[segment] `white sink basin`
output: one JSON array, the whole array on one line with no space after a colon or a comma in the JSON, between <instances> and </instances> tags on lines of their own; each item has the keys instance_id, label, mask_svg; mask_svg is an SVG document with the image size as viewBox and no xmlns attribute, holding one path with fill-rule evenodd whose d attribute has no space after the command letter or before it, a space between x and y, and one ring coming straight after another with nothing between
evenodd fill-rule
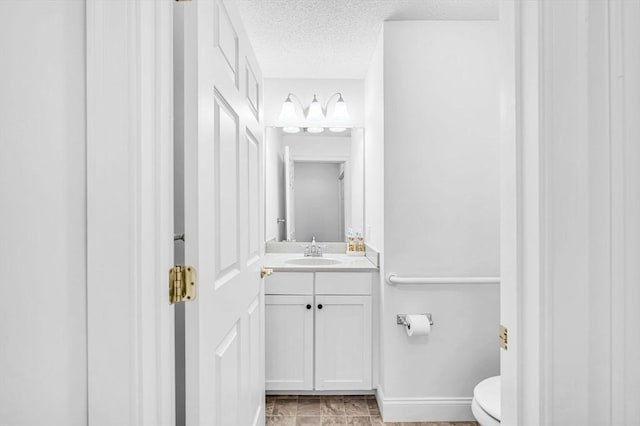
<instances>
[{"instance_id":1,"label":"white sink basin","mask_svg":"<svg viewBox=\"0 0 640 426\"><path fill-rule=\"evenodd\" d=\"M303 258L298 258L286 260L285 263L293 265L307 265L311 266L318 265L336 265L342 263L342 261L338 259L327 258L319 257L307 257Z\"/></svg>"}]
</instances>

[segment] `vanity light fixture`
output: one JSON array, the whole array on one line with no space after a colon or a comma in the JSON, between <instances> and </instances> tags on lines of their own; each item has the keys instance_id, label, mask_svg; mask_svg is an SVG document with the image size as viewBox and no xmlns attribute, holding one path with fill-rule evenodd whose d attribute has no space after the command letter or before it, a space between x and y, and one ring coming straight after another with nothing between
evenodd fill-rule
<instances>
[{"instance_id":1,"label":"vanity light fixture","mask_svg":"<svg viewBox=\"0 0 640 426\"><path fill-rule=\"evenodd\" d=\"M311 121L319 121L325 119L322 107L317 99L316 95L314 93L314 97L309 107L307 115L307 119Z\"/></svg>"},{"instance_id":2,"label":"vanity light fixture","mask_svg":"<svg viewBox=\"0 0 640 426\"><path fill-rule=\"evenodd\" d=\"M350 118L346 104L340 92L336 92L330 96L324 108L318 100L315 93L312 101L307 109L306 120L316 122L324 120L327 114L329 104L336 96L338 97L331 117L328 117L330 121L335 122L338 124L349 122ZM290 92L283 103L279 119L284 124L296 124L300 119L293 101L292 97L297 100L303 113L305 109L299 98ZM343 131L347 128L337 127L334 128L343 130L331 130L334 131Z\"/></svg>"},{"instance_id":3,"label":"vanity light fixture","mask_svg":"<svg viewBox=\"0 0 640 426\"><path fill-rule=\"evenodd\" d=\"M287 123L292 122L297 120L297 114L293 102L291 98L292 94L290 93L285 100L282 106L281 112L279 117L280 121Z\"/></svg>"},{"instance_id":4,"label":"vanity light fixture","mask_svg":"<svg viewBox=\"0 0 640 426\"><path fill-rule=\"evenodd\" d=\"M347 122L350 118L345 101L342 97L341 93L336 93L339 97L334 108L333 116L333 120L340 122ZM334 94L332 97L336 95Z\"/></svg>"}]
</instances>

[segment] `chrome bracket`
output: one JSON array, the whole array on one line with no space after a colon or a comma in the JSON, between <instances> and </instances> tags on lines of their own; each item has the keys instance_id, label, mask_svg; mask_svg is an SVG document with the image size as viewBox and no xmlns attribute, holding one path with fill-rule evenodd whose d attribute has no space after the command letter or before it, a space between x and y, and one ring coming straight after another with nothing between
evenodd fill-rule
<instances>
[{"instance_id":1,"label":"chrome bracket","mask_svg":"<svg viewBox=\"0 0 640 426\"><path fill-rule=\"evenodd\" d=\"M407 314L397 314L397 324L399 325L403 325L403 326L407 325L406 320L406 318ZM428 319L431 326L435 325L434 324L431 313L424 313L420 315L425 315Z\"/></svg>"}]
</instances>

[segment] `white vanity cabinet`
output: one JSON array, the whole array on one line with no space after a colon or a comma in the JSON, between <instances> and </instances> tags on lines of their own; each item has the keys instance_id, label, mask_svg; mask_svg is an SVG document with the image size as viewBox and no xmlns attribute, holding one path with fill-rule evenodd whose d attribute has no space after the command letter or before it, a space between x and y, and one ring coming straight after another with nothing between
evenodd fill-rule
<instances>
[{"instance_id":1,"label":"white vanity cabinet","mask_svg":"<svg viewBox=\"0 0 640 426\"><path fill-rule=\"evenodd\" d=\"M266 367L265 376L267 390L313 390L313 346L314 322L313 295L266 295L265 302L266 339L265 344Z\"/></svg>"},{"instance_id":2,"label":"white vanity cabinet","mask_svg":"<svg viewBox=\"0 0 640 426\"><path fill-rule=\"evenodd\" d=\"M266 366L265 377L267 390L313 390L313 381L314 315L315 311L313 291L314 279L313 273L297 272L276 273L265 280L265 315L266 331L265 348Z\"/></svg>"},{"instance_id":3,"label":"white vanity cabinet","mask_svg":"<svg viewBox=\"0 0 640 426\"><path fill-rule=\"evenodd\" d=\"M266 389L295 391L312 390L371 390L371 342L372 324L371 303L371 272L275 272L266 282Z\"/></svg>"},{"instance_id":4,"label":"white vanity cabinet","mask_svg":"<svg viewBox=\"0 0 640 426\"><path fill-rule=\"evenodd\" d=\"M366 390L371 389L371 296L347 295L316 295L316 306L323 309L317 309L315 321L315 390Z\"/></svg>"}]
</instances>

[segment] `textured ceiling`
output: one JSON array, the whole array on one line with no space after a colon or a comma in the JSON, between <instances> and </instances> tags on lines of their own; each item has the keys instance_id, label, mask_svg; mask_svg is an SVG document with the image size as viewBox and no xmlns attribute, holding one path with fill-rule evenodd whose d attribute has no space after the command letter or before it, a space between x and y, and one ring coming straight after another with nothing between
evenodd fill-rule
<instances>
[{"instance_id":1,"label":"textured ceiling","mask_svg":"<svg viewBox=\"0 0 640 426\"><path fill-rule=\"evenodd\" d=\"M498 0L234 0L237 4L264 76L269 78L364 78L383 20L490 20L498 18Z\"/></svg>"}]
</instances>

